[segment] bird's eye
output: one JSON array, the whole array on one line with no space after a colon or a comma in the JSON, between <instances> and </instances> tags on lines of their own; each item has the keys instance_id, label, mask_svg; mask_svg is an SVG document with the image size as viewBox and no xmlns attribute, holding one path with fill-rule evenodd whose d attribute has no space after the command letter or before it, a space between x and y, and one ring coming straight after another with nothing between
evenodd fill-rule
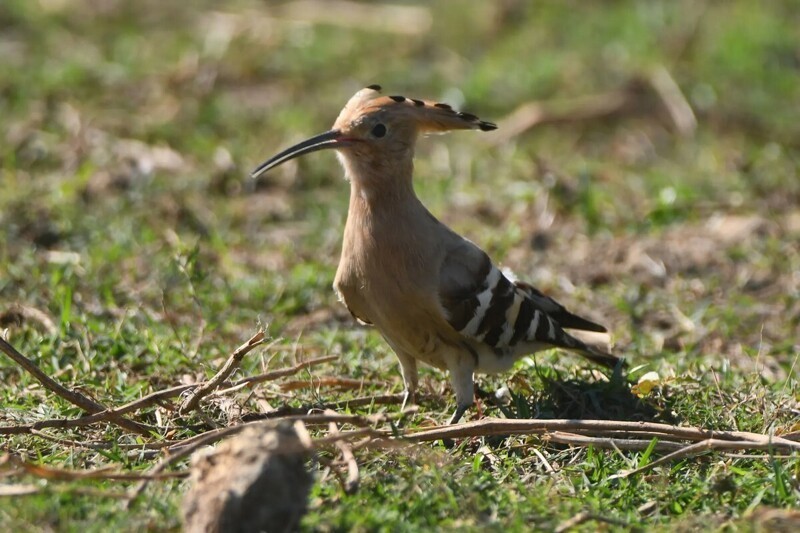
<instances>
[{"instance_id":1,"label":"bird's eye","mask_svg":"<svg viewBox=\"0 0 800 533\"><path fill-rule=\"evenodd\" d=\"M371 131L372 135L378 138L381 138L385 136L387 132L387 129L385 125L381 123L379 123L375 125Z\"/></svg>"}]
</instances>

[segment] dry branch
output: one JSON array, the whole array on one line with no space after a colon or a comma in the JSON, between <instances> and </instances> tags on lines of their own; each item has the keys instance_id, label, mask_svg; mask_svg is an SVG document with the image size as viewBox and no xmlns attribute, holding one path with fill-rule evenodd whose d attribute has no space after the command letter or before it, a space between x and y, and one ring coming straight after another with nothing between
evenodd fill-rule
<instances>
[{"instance_id":1,"label":"dry branch","mask_svg":"<svg viewBox=\"0 0 800 533\"><path fill-rule=\"evenodd\" d=\"M786 433L780 436L783 438L788 440L800 442L800 431L793 431L795 432Z\"/></svg>"},{"instance_id":2,"label":"dry branch","mask_svg":"<svg viewBox=\"0 0 800 533\"><path fill-rule=\"evenodd\" d=\"M136 400L134 400L117 408L109 409L97 413L83 418L91 423L104 420L111 416L126 414L161 402L168 399L178 396L187 390L197 386L195 383L188 385L181 385L154 392Z\"/></svg>"},{"instance_id":3,"label":"dry branch","mask_svg":"<svg viewBox=\"0 0 800 533\"><path fill-rule=\"evenodd\" d=\"M585 447L592 446L597 448L625 450L630 451L640 451L648 449L652 444L652 440L640 439L613 438L589 436L558 431L545 434L545 438L550 441L575 446ZM655 450L660 451L673 451L681 449L686 446L679 443L658 441L655 445Z\"/></svg>"},{"instance_id":4,"label":"dry branch","mask_svg":"<svg viewBox=\"0 0 800 533\"><path fill-rule=\"evenodd\" d=\"M178 396L186 391L198 386L197 384L190 384L176 386L151 393L143 397L116 408L106 409L97 413L66 422L62 418L51 421L45 421L27 426L16 426L12 428L0 428L0 435L7 429L7 433L29 433L31 429L41 429L45 427L76 427L88 425L130 413ZM295 374L303 369L337 359L338 355L322 357L305 361L291 367L237 380L231 384L231 388L219 391L215 394L227 393L252 384L278 379L285 376ZM207 382L203 382L199 386L203 386ZM374 403L382 403L381 400ZM377 397L378 400L383 397Z\"/></svg>"},{"instance_id":5,"label":"dry branch","mask_svg":"<svg viewBox=\"0 0 800 533\"><path fill-rule=\"evenodd\" d=\"M27 321L40 325L48 335L54 336L58 333L58 329L53 321L48 314L34 307L18 303L11 305L9 309L0 314L0 327L13 323L20 323Z\"/></svg>"},{"instance_id":6,"label":"dry branch","mask_svg":"<svg viewBox=\"0 0 800 533\"><path fill-rule=\"evenodd\" d=\"M415 431L401 432L375 429L389 419L384 415L376 415L369 417L340 414L329 410L321 413L282 417L276 420L258 421L212 430L190 438L169 443L154 443L146 447L161 447L167 454L145 474L129 474L100 470L84 472L73 472L27 464L23 470L31 474L52 479L68 479L98 478L127 480L140 479L139 483L127 493L128 505L143 491L149 481L184 476L185 472L165 473L166 468L180 461L202 447L233 436L251 427L275 427L279 422L300 423L311 426L328 425L328 434L309 441L308 449L313 450L335 446L341 454L348 473L343 485L346 491L351 492L357 488L359 473L353 450L362 448L389 449L414 443L456 438L478 437L502 434L528 434L541 435L545 440L576 446L590 446L620 450L643 450L652 446L655 450L672 452L643 467L618 474L623 477L637 474L659 465L710 451L743 450L773 451L780 449L796 452L800 449L800 443L774 436L735 431L719 431L654 423L598 420L561 420L487 419L461 424ZM360 429L341 431L338 424L351 424Z\"/></svg>"},{"instance_id":7,"label":"dry branch","mask_svg":"<svg viewBox=\"0 0 800 533\"><path fill-rule=\"evenodd\" d=\"M660 99L676 130L681 136L690 136L696 129L697 125L697 121L693 111L688 101L678 85L667 69L662 66L658 66L648 77L649 84Z\"/></svg>"},{"instance_id":8,"label":"dry branch","mask_svg":"<svg viewBox=\"0 0 800 533\"><path fill-rule=\"evenodd\" d=\"M295 380L281 383L280 388L282 391L287 392L308 388L321 388L325 387L349 390L357 389L361 389L367 386L385 386L385 383L352 378L346 378L330 376L319 376L306 381Z\"/></svg>"},{"instance_id":9,"label":"dry branch","mask_svg":"<svg viewBox=\"0 0 800 533\"><path fill-rule=\"evenodd\" d=\"M117 408L105 408L86 416L73 419L47 419L30 424L0 427L0 435L25 434L33 434L39 430L49 428L65 429L89 426L98 422L124 420L124 415L178 396L187 390L198 387L197 383L177 386L154 392ZM228 393L253 384L280 379L282 377L293 375L304 369L335 360L339 356L333 355L308 360L289 367L238 380L230 384L230 388L219 391L215 394ZM301 408L280 408L269 414L263 418L276 418L280 416L304 414L316 406L309 406ZM373 403L396 403L388 397L376 397L371 403L369 398L364 398L351 400L353 407ZM147 436L163 432L164 428L131 422L146 431ZM350 402L345 401L323 406L337 408ZM204 387L210 382L203 382L198 386Z\"/></svg>"},{"instance_id":10,"label":"dry branch","mask_svg":"<svg viewBox=\"0 0 800 533\"><path fill-rule=\"evenodd\" d=\"M0 497L5 496L10 496L14 497L37 494L64 493L75 495L81 495L96 498L111 498L125 500L129 495L125 492L106 491L83 487L50 485L50 484L43 487L29 484L18 485L4 486L0 487Z\"/></svg>"},{"instance_id":11,"label":"dry branch","mask_svg":"<svg viewBox=\"0 0 800 533\"><path fill-rule=\"evenodd\" d=\"M583 510L571 518L559 524L554 531L556 533L563 533L589 521L596 521L622 527L628 527L627 523L623 521L602 516L592 513Z\"/></svg>"},{"instance_id":12,"label":"dry branch","mask_svg":"<svg viewBox=\"0 0 800 533\"><path fill-rule=\"evenodd\" d=\"M109 421L125 429L129 429L119 420L136 425L136 430L131 427L130 431L146 436L152 436L153 434L163 432L165 428L130 421L115 415L112 410L104 410L97 414L102 416L95 417L92 415L71 419L51 419L43 420L30 424L11 426L4 426L0 427L0 435L27 434L32 434L39 430L48 428L65 429L89 426L100 421Z\"/></svg>"},{"instance_id":13,"label":"dry branch","mask_svg":"<svg viewBox=\"0 0 800 533\"><path fill-rule=\"evenodd\" d=\"M29 484L24 484L6 485L0 485L0 497L15 497L36 494L42 490L37 485Z\"/></svg>"},{"instance_id":14,"label":"dry branch","mask_svg":"<svg viewBox=\"0 0 800 533\"><path fill-rule=\"evenodd\" d=\"M179 409L179 414L185 414L197 408L201 399L205 397L222 384L239 365L243 357L253 349L265 342L266 337L264 331L259 331L246 342L237 348L229 357L221 369L210 379L197 388L193 392L183 403Z\"/></svg>"},{"instance_id":15,"label":"dry branch","mask_svg":"<svg viewBox=\"0 0 800 533\"><path fill-rule=\"evenodd\" d=\"M418 442L422 441L509 434L543 434L559 431L592 435L596 431L627 431L644 436L650 433L666 434L678 439L697 441L712 439L752 443L754 448L761 446L800 451L800 443L788 440L778 436L736 431L721 431L656 423L602 420L572 420L506 419L486 418L477 421L407 433L402 437L408 440Z\"/></svg>"},{"instance_id":16,"label":"dry branch","mask_svg":"<svg viewBox=\"0 0 800 533\"><path fill-rule=\"evenodd\" d=\"M344 490L346 494L352 494L356 492L358 488L360 480L359 469L351 446L344 440L338 440L335 444L341 453L343 461L346 462L348 474L344 484ZM329 422L329 435L335 437L341 434L335 421ZM333 410L325 410L326 415L336 414Z\"/></svg>"},{"instance_id":17,"label":"dry branch","mask_svg":"<svg viewBox=\"0 0 800 533\"><path fill-rule=\"evenodd\" d=\"M770 451L777 447L771 444L773 443L745 441L734 441L715 439L707 439L684 447L649 463L637 469L625 472L619 475L619 477L626 477L644 472L662 464L713 450L717 451L722 450L757 450Z\"/></svg>"},{"instance_id":18,"label":"dry branch","mask_svg":"<svg viewBox=\"0 0 800 533\"><path fill-rule=\"evenodd\" d=\"M155 442L130 444L131 443L122 443L117 440L103 441L80 441L72 439L68 439L54 436L40 430L32 429L29 434L37 437L66 446L76 447L97 450L104 450L114 448L125 450L132 450L141 452L145 450L161 450L182 441L164 440Z\"/></svg>"},{"instance_id":19,"label":"dry branch","mask_svg":"<svg viewBox=\"0 0 800 533\"><path fill-rule=\"evenodd\" d=\"M285 377L297 374L301 370L338 359L339 355L329 355L300 362L293 366L256 375L240 379L232 383L231 387L248 386L263 382L276 380Z\"/></svg>"},{"instance_id":20,"label":"dry branch","mask_svg":"<svg viewBox=\"0 0 800 533\"><path fill-rule=\"evenodd\" d=\"M44 387L73 404L92 414L108 410L104 406L79 393L66 388L39 369L33 362L18 351L10 344L0 337L0 349L17 364L36 378ZM121 416L111 416L109 421L129 431L145 436L150 436L151 428L125 418ZM11 428L1 428L0 433L9 434L5 431Z\"/></svg>"},{"instance_id":21,"label":"dry branch","mask_svg":"<svg viewBox=\"0 0 800 533\"><path fill-rule=\"evenodd\" d=\"M112 467L108 467L91 470L69 470L34 464L13 455L9 457L8 464L20 472L43 479L65 481L73 481L89 479L98 480L121 480L125 481L136 480L158 480L180 478L186 477L188 474L184 472L175 472L153 475L131 472L121 472Z\"/></svg>"},{"instance_id":22,"label":"dry branch","mask_svg":"<svg viewBox=\"0 0 800 533\"><path fill-rule=\"evenodd\" d=\"M539 125L590 120L603 118L620 113L632 105L636 98L633 93L638 87L631 86L605 93L585 96L563 101L536 101L525 103L520 106L511 113L498 121L501 127L487 142L495 146L505 144L511 139Z\"/></svg>"},{"instance_id":23,"label":"dry branch","mask_svg":"<svg viewBox=\"0 0 800 533\"><path fill-rule=\"evenodd\" d=\"M305 22L313 24L325 24L361 30L409 35L419 35L427 33L431 29L433 18L430 10L426 7L397 4L378 4L374 5L346 0L301 0L282 4L276 11L279 19Z\"/></svg>"},{"instance_id":24,"label":"dry branch","mask_svg":"<svg viewBox=\"0 0 800 533\"><path fill-rule=\"evenodd\" d=\"M248 421L279 418L286 416L303 415L315 409L331 409L336 410L378 405L397 405L402 404L405 395L401 394L391 394L361 397L322 404L308 404L297 407L286 405L279 407L263 413L253 414L248 417ZM435 398L418 394L418 399L428 399L432 401L439 398Z\"/></svg>"},{"instance_id":25,"label":"dry branch","mask_svg":"<svg viewBox=\"0 0 800 533\"><path fill-rule=\"evenodd\" d=\"M184 441L166 449L170 453L149 470L148 475L158 475L171 465L187 457L200 448L240 433L246 429L260 425L270 428L275 428L279 423L288 421L297 424L326 424L332 422L352 423L363 425L370 424L367 419L354 415L328 414L317 414L304 416L288 417L278 420L259 421L250 423L241 424L220 429L212 430ZM377 436L376 432L368 428L352 432L340 433L336 436L315 440L313 444L320 446L335 442L339 440L368 436ZM129 492L129 504L139 496L146 486L149 480L145 479Z\"/></svg>"},{"instance_id":26,"label":"dry branch","mask_svg":"<svg viewBox=\"0 0 800 533\"><path fill-rule=\"evenodd\" d=\"M337 464L347 466L347 477L339 476L347 493L355 491L359 481L359 471L353 450L365 448L390 449L423 442L495 435L539 435L543 440L575 446L589 446L619 450L643 450L651 448L668 454L643 467L619 474L623 476L633 475L662 464L714 450L719 451L737 450L786 451L796 455L800 448L796 433L779 436L737 431L721 431L656 423L600 420L538 420L487 418L457 425L399 431L393 426L389 429L379 429L393 417L382 414L367 416L340 414L333 410L402 402L402 395L366 396L327 404L296 407L284 406L266 413L255 420L228 427L209 430L195 436L178 440L159 440L156 431L163 432L167 428L155 428L123 418L128 414L178 396L185 391L194 388L194 394L180 407L185 412L195 408L202 398L210 394L225 395L245 387L294 375L306 368L335 360L338 356L326 356L298 363L293 366L233 381L226 381L246 353L264 342L264 334L260 332L232 353L218 373L211 379L198 385L183 385L155 392L116 408L108 409L84 396L65 388L47 376L30 361L0 338L0 348L22 367L32 373L45 387L92 414L74 419L43 420L32 424L0 428L0 434L28 433L66 445L98 449L114 445L152 456L160 452L163 457L144 474L131 474L105 470L81 471L62 470L21 462L12 471L57 480L106 479L140 481L125 495L129 505L143 491L149 481L185 476L185 472L165 473L166 469L184 459L199 448L233 436L250 427L265 425L270 428L281 422L300 423L310 426L328 426L328 433L309 442L308 450L337 448L342 458ZM44 428L74 428L106 421L147 436L151 440L137 444L125 444L69 440L40 432ZM306 381L288 382L288 388L304 385L363 385L362 381L324 377ZM20 485L9 492L26 495L30 487ZM357 429L341 430L343 423Z\"/></svg>"},{"instance_id":27,"label":"dry branch","mask_svg":"<svg viewBox=\"0 0 800 533\"><path fill-rule=\"evenodd\" d=\"M667 116L674 129L679 135L688 136L694 133L698 122L688 101L675 80L664 66L659 66L649 73L634 77L623 87L609 92L579 97L569 100L532 101L523 104L499 121L501 129L487 141L493 145L501 145L513 138L539 125L547 124L593 120L630 113L656 110L660 107Z\"/></svg>"}]
</instances>

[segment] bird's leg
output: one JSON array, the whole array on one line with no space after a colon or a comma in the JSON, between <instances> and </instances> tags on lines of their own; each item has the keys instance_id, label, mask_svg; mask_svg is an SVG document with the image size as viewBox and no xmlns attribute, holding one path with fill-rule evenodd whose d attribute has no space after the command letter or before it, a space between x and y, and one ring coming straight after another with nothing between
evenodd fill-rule
<instances>
[{"instance_id":1,"label":"bird's leg","mask_svg":"<svg viewBox=\"0 0 800 533\"><path fill-rule=\"evenodd\" d=\"M450 380L456 396L457 407L448 424L454 424L458 423L468 408L473 405L474 396L473 373L474 367L471 361L464 358L459 358L451 363L450 368Z\"/></svg>"},{"instance_id":2,"label":"bird's leg","mask_svg":"<svg viewBox=\"0 0 800 533\"><path fill-rule=\"evenodd\" d=\"M416 404L416 392L418 385L418 374L416 361L413 357L397 352L398 358L401 364L401 369L405 387L405 392L401 410L404 411L408 406Z\"/></svg>"}]
</instances>

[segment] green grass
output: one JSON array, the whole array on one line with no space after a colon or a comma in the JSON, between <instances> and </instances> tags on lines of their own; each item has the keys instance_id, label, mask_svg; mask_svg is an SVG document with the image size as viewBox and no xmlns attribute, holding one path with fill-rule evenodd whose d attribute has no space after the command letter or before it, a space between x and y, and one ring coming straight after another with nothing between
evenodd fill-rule
<instances>
[{"instance_id":1,"label":"green grass","mask_svg":"<svg viewBox=\"0 0 800 533\"><path fill-rule=\"evenodd\" d=\"M246 357L241 376L290 364L297 358L339 353L338 361L299 375L342 375L378 383L356 392L304 389L286 395L269 385L235 397L245 412L257 411L256 399L297 406L403 389L395 358L376 332L357 326L331 293L349 192L332 154L315 154L252 183L246 175L258 162L295 141L327 129L348 97L363 85L380 82L389 93L446 100L503 126L503 117L530 100L561 100L607 92L662 65L670 71L698 116L696 135L683 139L655 112L540 127L493 148L482 134L462 133L420 140L416 165L418 194L434 213L541 289L611 327L618 352L635 368L625 384L602 382L581 360L551 351L521 363L508 375L479 379L487 392L509 384L513 401L503 408L484 406L489 415L661 420L718 429L788 431L799 423L800 296L800 12L791 0L756 6L749 2L663 2L499 3L460 1L416 5L432 15L428 32L407 34L290 20L265 2L76 2L6 0L0 4L0 318L10 342L62 383L112 406L189 379L209 377L231 351L264 324L277 344ZM641 529L757 529L767 508L800 508L799 457L711 453L681 460L628 479L612 475L654 459L646 453L573 448L520 436L466 440L449 450L436 444L391 451L358 451L362 487L350 496L320 465L304 527L309 530L552 529L584 510ZM112 498L82 495L79 489L124 490L124 482L61 482L14 474L2 483L35 483L45 490L33 496L0 497L0 526L7 531L177 530L184 481L155 482L129 511ZM82 414L48 392L6 358L0 365L0 422L4 426ZM116 449L93 451L24 435L2 438L3 451L54 467L80 469L114 466L141 472L154 462ZM445 421L454 404L443 373L423 368L422 389L444 400L425 402L409 426ZM52 434L79 441L136 442L135 437L101 426ZM668 381L643 400L630 395L628 386L652 369ZM159 415L186 437L202 417L179 418L162 408ZM18 317L14 305L39 309L54 326ZM207 416L224 424L227 416L210 407ZM395 405L354 410L396 412ZM154 407L143 418L159 426ZM549 472L533 447L556 469Z\"/></svg>"}]
</instances>

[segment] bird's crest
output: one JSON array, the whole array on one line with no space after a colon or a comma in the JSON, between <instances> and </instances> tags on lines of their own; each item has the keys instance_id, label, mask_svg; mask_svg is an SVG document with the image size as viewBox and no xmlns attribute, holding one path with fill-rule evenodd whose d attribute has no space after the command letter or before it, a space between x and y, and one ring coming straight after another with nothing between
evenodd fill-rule
<instances>
[{"instance_id":1,"label":"bird's crest","mask_svg":"<svg viewBox=\"0 0 800 533\"><path fill-rule=\"evenodd\" d=\"M496 124L481 120L473 114L456 111L448 104L405 97L400 95L382 96L380 85L370 85L356 93L347 103L338 117L334 127L341 127L356 120L361 116L367 115L375 112L384 112L393 116L405 118L414 123L420 132L442 132L451 130L470 129L479 129L483 131L489 131L497 129Z\"/></svg>"},{"instance_id":2,"label":"bird's crest","mask_svg":"<svg viewBox=\"0 0 800 533\"><path fill-rule=\"evenodd\" d=\"M294 158L323 149L343 149L360 150L357 156L352 154L343 156L363 158L371 150L379 155L386 151L385 144L375 145L375 141L385 137L388 129L397 132L392 144L403 148L410 160L414 150L407 149L413 142L418 132L427 133L443 132L452 130L477 129L488 132L497 128L495 124L481 120L475 115L457 111L447 104L408 98L403 96L381 96L381 86L371 85L357 92L347 103L339 115L331 130L303 141L276 155L259 165L251 174L255 178L275 167Z\"/></svg>"}]
</instances>

